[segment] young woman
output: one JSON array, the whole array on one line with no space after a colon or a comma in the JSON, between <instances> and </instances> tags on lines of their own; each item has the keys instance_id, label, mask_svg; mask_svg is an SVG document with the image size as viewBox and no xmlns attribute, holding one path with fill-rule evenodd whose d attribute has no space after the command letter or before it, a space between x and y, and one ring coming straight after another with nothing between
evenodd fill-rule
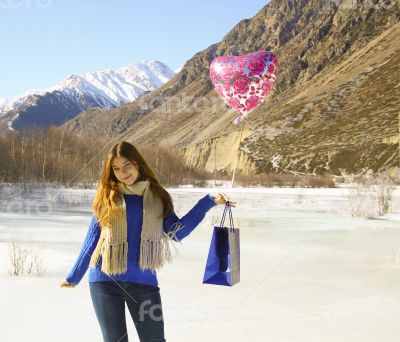
<instances>
[{"instance_id":1,"label":"young woman","mask_svg":"<svg viewBox=\"0 0 400 342\"><path fill-rule=\"evenodd\" d=\"M180 219L175 213L171 197L159 182L156 176L136 148L128 142L122 141L111 148L103 166L96 195L92 204L93 213L87 234L75 264L60 287L75 287L81 280L89 266L89 287L94 310L100 326L104 342L123 342L128 341L125 313L125 302L135 325L140 341L165 341L161 300L156 273L165 263L171 261L170 240L179 241L188 236L203 219L209 209L216 205L226 204L225 196L219 193L216 198L208 194L199 200L189 212ZM235 207L237 202L229 200L230 204Z\"/></svg>"}]
</instances>

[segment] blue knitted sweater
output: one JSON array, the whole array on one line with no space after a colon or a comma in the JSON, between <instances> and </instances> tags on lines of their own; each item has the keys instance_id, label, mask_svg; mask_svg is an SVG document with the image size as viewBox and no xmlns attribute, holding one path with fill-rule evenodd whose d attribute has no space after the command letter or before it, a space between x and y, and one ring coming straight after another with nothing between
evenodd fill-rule
<instances>
[{"instance_id":1,"label":"blue knitted sweater","mask_svg":"<svg viewBox=\"0 0 400 342\"><path fill-rule=\"evenodd\" d=\"M143 270L139 268L139 261L140 241L143 218L143 196L135 195L127 195L123 194L126 204L128 252L127 259L127 271L121 274L110 276L101 271L101 255L97 267L90 267L88 278L88 282L97 282L114 280L135 282L157 286L158 282L156 273L149 270ZM191 233L194 229L203 219L209 209L216 205L212 197L208 194L200 199L187 214L180 218L173 212L168 216L164 218L163 224L164 232L168 233L172 229L174 224L178 222L185 226L176 233L175 241L181 240ZM86 272L89 266L91 256L96 246L100 236L100 226L93 214L89 226L87 233L76 261L66 279L71 284L78 284Z\"/></svg>"}]
</instances>

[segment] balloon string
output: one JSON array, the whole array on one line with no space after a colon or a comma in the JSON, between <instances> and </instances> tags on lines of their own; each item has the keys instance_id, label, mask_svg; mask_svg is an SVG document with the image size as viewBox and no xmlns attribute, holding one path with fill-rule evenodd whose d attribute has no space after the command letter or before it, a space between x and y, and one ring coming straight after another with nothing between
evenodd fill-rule
<instances>
[{"instance_id":1,"label":"balloon string","mask_svg":"<svg viewBox=\"0 0 400 342\"><path fill-rule=\"evenodd\" d=\"M240 146L242 138L243 131L244 127L244 125L242 125L242 129L241 131L240 138L239 142L237 155L235 159L235 164L234 168L231 182L230 187L231 188L233 188L234 179L237 166L240 153Z\"/></svg>"}]
</instances>

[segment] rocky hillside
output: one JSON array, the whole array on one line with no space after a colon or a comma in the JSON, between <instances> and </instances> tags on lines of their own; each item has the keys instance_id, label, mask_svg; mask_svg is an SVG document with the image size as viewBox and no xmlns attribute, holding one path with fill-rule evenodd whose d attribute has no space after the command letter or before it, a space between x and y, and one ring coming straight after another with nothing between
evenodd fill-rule
<instances>
[{"instance_id":1,"label":"rocky hillside","mask_svg":"<svg viewBox=\"0 0 400 342\"><path fill-rule=\"evenodd\" d=\"M272 170L277 172L294 171L324 174L356 173L370 169L376 171L386 169L396 170L399 165L399 104L400 70L399 52L400 42L399 6L395 5L383 7L370 1L355 1L273 0L251 19L241 21L221 41L198 53L189 60L178 74L163 86L131 103L109 111L91 110L82 113L65 124L75 135L100 134L110 137L119 137L138 144L169 145L181 152L188 165L202 166L212 172L216 163L219 169L232 170L238 147L242 126L243 133L240 149L239 169L246 173ZM264 49L272 50L280 58L278 80L266 102L256 110L238 127L231 124L236 114L222 103L212 88L208 74L210 63L216 56L250 52Z\"/></svg>"}]
</instances>

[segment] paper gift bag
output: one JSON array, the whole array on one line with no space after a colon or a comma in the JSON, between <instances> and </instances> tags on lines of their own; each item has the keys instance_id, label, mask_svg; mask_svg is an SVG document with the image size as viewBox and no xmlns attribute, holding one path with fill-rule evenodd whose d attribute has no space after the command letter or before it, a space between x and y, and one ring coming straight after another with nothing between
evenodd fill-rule
<instances>
[{"instance_id":1,"label":"paper gift bag","mask_svg":"<svg viewBox=\"0 0 400 342\"><path fill-rule=\"evenodd\" d=\"M240 281L240 239L239 228L234 228L232 213L230 204L227 202L225 207L220 225L214 227L212 238L209 251L203 279L203 284L210 284L232 286ZM226 212L228 212L230 220L230 228L224 227Z\"/></svg>"}]
</instances>

